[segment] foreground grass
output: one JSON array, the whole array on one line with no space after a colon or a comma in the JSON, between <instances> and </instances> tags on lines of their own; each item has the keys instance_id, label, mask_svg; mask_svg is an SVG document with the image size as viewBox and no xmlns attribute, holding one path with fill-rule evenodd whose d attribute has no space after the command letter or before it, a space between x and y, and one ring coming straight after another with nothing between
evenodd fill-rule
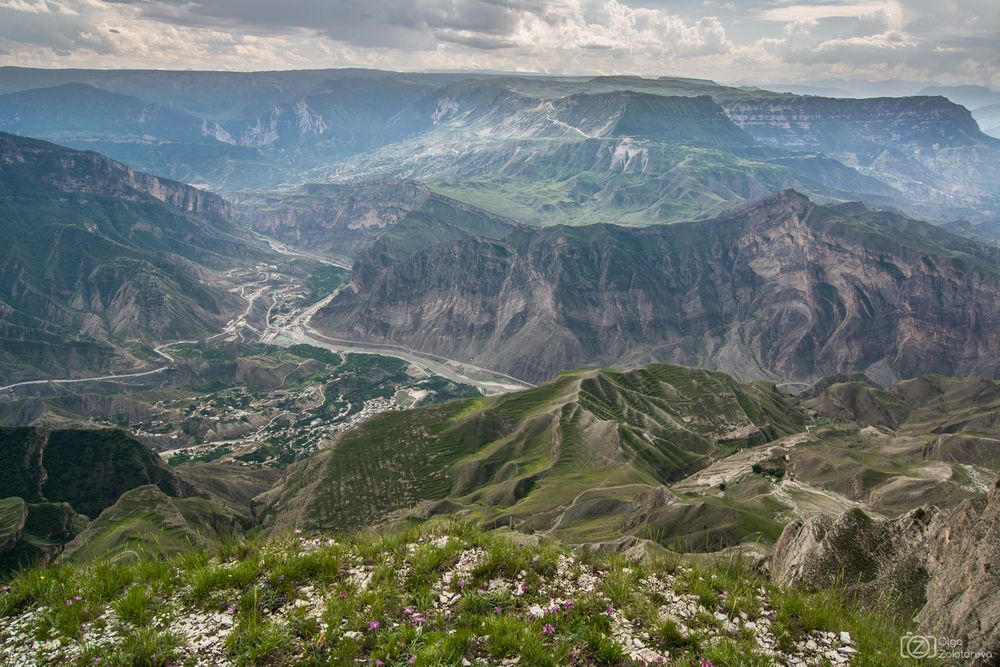
<instances>
[{"instance_id":1,"label":"foreground grass","mask_svg":"<svg viewBox=\"0 0 1000 667\"><path fill-rule=\"evenodd\" d=\"M409 529L389 535L360 534L336 540L300 535L277 540L241 539L223 544L215 554L192 552L167 560L145 559L26 570L13 577L0 591L0 661L33 660L40 664L154 665L207 663L326 665L330 664L427 665L500 664L518 659L521 665L626 665L669 660L673 664L756 665L780 664L817 632L851 633L854 665L899 665L898 639L907 628L892 616L856 609L848 601L831 593L809 594L777 588L756 572L733 560L721 565L696 565L677 559L652 558L641 562L579 551L551 541L524 547L503 534L486 533L456 522ZM775 651L764 651L752 628L766 623ZM810 664L826 664L822 656L812 656Z\"/></svg>"}]
</instances>

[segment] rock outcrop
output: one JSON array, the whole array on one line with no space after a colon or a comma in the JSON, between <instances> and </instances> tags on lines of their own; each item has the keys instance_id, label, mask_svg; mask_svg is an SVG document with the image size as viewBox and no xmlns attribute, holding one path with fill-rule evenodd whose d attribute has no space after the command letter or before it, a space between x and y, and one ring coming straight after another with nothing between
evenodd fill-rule
<instances>
[{"instance_id":1,"label":"rock outcrop","mask_svg":"<svg viewBox=\"0 0 1000 667\"><path fill-rule=\"evenodd\" d=\"M964 649L992 653L995 659L1000 660L1000 479L998 479L985 501L969 501L932 523L926 566L929 576L926 594L927 602L917 617L917 622L925 631L949 638L962 640ZM978 664L991 664L984 659Z\"/></svg>"},{"instance_id":2,"label":"rock outcrop","mask_svg":"<svg viewBox=\"0 0 1000 667\"><path fill-rule=\"evenodd\" d=\"M770 558L771 575L779 584L814 589L846 587L871 600L901 604L903 609L918 611L915 618L920 632L961 642L961 649L973 655L960 664L992 665L1000 652L1000 529L1000 477L985 499L970 500L950 509L919 508L894 519L875 519L855 509L836 519L821 516L787 525Z\"/></svg>"}]
</instances>

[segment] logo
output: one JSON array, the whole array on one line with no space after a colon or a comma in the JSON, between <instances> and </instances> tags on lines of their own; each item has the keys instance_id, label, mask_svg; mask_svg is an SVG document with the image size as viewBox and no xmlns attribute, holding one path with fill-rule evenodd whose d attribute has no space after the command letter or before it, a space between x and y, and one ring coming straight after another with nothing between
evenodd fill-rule
<instances>
[{"instance_id":1,"label":"logo","mask_svg":"<svg viewBox=\"0 0 1000 667\"><path fill-rule=\"evenodd\" d=\"M937 637L908 633L900 638L900 656L904 658L919 659L936 658L938 655L938 646Z\"/></svg>"},{"instance_id":2,"label":"logo","mask_svg":"<svg viewBox=\"0 0 1000 667\"><path fill-rule=\"evenodd\" d=\"M989 661L993 659L993 652L972 651L964 648L962 640L941 636L923 635L908 633L900 638L900 658L920 660L929 659L938 659L968 662L975 660L984 660Z\"/></svg>"}]
</instances>

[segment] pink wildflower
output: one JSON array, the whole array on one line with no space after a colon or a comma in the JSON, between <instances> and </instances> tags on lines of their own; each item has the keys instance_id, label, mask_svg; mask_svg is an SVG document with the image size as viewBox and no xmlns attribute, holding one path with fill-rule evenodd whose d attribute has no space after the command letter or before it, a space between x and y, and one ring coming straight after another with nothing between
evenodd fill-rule
<instances>
[{"instance_id":1,"label":"pink wildflower","mask_svg":"<svg viewBox=\"0 0 1000 667\"><path fill-rule=\"evenodd\" d=\"M545 635L553 635L555 631L555 627L550 623L546 623L541 631Z\"/></svg>"}]
</instances>

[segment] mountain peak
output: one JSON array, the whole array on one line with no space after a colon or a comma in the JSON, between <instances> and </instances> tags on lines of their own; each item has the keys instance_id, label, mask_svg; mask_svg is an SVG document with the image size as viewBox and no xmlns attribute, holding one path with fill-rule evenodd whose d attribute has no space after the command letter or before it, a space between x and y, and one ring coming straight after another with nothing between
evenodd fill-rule
<instances>
[{"instance_id":1,"label":"mountain peak","mask_svg":"<svg viewBox=\"0 0 1000 667\"><path fill-rule=\"evenodd\" d=\"M783 190L749 202L733 210L733 216L743 216L757 214L764 215L767 220L779 213L790 213L801 216L816 206L807 196L790 187Z\"/></svg>"}]
</instances>

